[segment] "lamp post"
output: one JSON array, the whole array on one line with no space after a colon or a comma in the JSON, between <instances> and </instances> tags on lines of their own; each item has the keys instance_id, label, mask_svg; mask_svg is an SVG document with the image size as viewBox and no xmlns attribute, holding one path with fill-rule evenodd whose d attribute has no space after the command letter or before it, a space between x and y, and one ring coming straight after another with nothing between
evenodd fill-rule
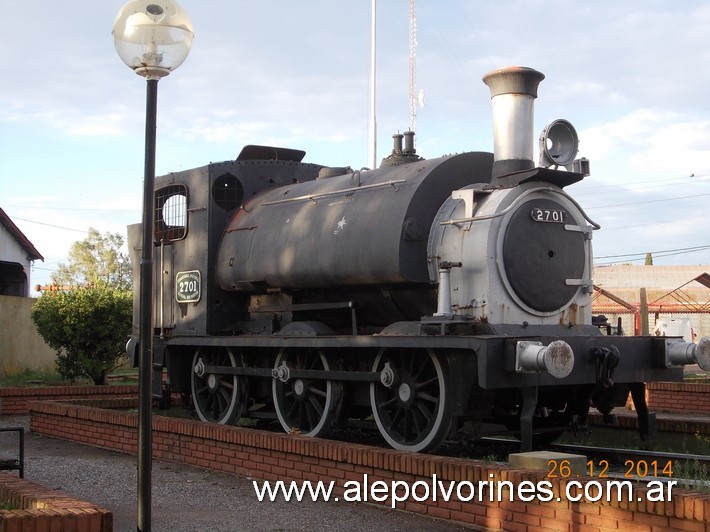
<instances>
[{"instance_id":1,"label":"lamp post","mask_svg":"<svg viewBox=\"0 0 710 532\"><path fill-rule=\"evenodd\" d=\"M153 351L152 299L154 201L157 95L157 84L160 78L164 77L181 65L188 55L194 36L190 19L184 10L173 0L130 0L120 9L113 26L114 45L122 61L137 74L147 79L144 184L142 224L142 253L140 267L139 347L140 351L139 374L139 410L137 466L138 470L138 531L147 531L151 530L151 475L152 463L151 396L151 382Z\"/></svg>"}]
</instances>

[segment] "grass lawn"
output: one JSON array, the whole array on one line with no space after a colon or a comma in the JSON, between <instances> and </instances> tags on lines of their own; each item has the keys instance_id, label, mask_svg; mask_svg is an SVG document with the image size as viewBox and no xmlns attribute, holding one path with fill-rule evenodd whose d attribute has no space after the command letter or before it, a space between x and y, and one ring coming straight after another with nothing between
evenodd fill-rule
<instances>
[{"instance_id":1,"label":"grass lawn","mask_svg":"<svg viewBox=\"0 0 710 532\"><path fill-rule=\"evenodd\" d=\"M42 369L34 370L26 369L21 371L12 373L0 372L0 388L29 387L54 386L79 385L90 385L94 383L89 379L78 379L72 383L62 378L56 371L49 369ZM138 371L134 368L121 368L109 374L109 385L138 385Z\"/></svg>"}]
</instances>

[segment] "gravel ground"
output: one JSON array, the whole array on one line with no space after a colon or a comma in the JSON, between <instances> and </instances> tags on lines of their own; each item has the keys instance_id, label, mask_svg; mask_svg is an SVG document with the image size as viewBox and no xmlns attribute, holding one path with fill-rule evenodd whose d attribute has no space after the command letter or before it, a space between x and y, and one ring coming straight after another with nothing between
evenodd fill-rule
<instances>
[{"instance_id":1,"label":"gravel ground","mask_svg":"<svg viewBox=\"0 0 710 532\"><path fill-rule=\"evenodd\" d=\"M251 481L245 478L173 463L153 460L152 529L158 531L184 532L205 531L228 531L335 530L339 532L369 530L404 531L451 531L464 529L444 522L404 512L358 503L297 501L258 502ZM136 531L137 497L136 457L26 432L25 441L25 479L61 491L77 498L97 504L113 512L114 531ZM16 457L17 437L15 433L0 433L0 456ZM29 426L29 416L0 416L0 426Z\"/></svg>"}]
</instances>

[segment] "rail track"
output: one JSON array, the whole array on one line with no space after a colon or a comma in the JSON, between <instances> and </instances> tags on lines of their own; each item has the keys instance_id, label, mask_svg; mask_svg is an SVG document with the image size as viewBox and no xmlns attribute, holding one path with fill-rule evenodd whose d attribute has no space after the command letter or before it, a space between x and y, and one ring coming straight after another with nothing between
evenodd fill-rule
<instances>
[{"instance_id":1,"label":"rail track","mask_svg":"<svg viewBox=\"0 0 710 532\"><path fill-rule=\"evenodd\" d=\"M546 446L547 450L587 456L591 476L603 476L628 478L677 480L687 487L710 489L710 468L710 456L703 454L692 454L677 452L669 452L565 443L553 443ZM477 438L471 434L460 434L458 439L444 441L434 454L438 455L472 459L506 462L508 454L520 452L520 441L506 437L486 436ZM388 447L381 437L374 424L360 421L333 429L326 438L377 447ZM262 420L255 426L262 430L281 432L280 426L273 420ZM187 407L179 417L195 417Z\"/></svg>"},{"instance_id":2,"label":"rail track","mask_svg":"<svg viewBox=\"0 0 710 532\"><path fill-rule=\"evenodd\" d=\"M598 476L602 470L607 470L608 476L613 477L649 480L654 479L673 480L683 487L706 490L710 489L710 456L701 454L692 454L620 448L600 447L583 445L563 444L554 444L549 447L557 451L569 453L582 454L586 456L590 476Z\"/></svg>"},{"instance_id":3,"label":"rail track","mask_svg":"<svg viewBox=\"0 0 710 532\"><path fill-rule=\"evenodd\" d=\"M584 454L585 456L613 460L617 463L622 463L629 460L650 462L655 461L688 461L697 463L710 469L710 456L698 454L690 454L674 452L666 452L616 448L581 445L565 444L552 444L550 448L561 452L578 453Z\"/></svg>"}]
</instances>

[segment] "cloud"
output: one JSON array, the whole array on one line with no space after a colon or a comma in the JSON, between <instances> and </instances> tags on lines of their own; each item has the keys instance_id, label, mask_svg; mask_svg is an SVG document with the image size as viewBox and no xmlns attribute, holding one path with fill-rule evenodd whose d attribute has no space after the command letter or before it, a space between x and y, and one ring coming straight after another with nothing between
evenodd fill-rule
<instances>
[{"instance_id":1,"label":"cloud","mask_svg":"<svg viewBox=\"0 0 710 532\"><path fill-rule=\"evenodd\" d=\"M686 116L676 112L653 109L638 109L616 119L596 125L580 132L586 156L598 164L608 160L619 161L625 158L630 170L650 180L693 174L702 174L710 171L710 119Z\"/></svg>"},{"instance_id":2,"label":"cloud","mask_svg":"<svg viewBox=\"0 0 710 532\"><path fill-rule=\"evenodd\" d=\"M129 112L127 108L119 106L113 109L94 108L90 109L73 108L51 101L31 106L17 101L4 106L0 104L0 123L19 125L42 129L48 128L55 130L57 134L72 136L88 136L92 137L101 136L112 137L124 135L133 127L129 122L134 121L141 122L145 119L143 114Z\"/></svg>"}]
</instances>

